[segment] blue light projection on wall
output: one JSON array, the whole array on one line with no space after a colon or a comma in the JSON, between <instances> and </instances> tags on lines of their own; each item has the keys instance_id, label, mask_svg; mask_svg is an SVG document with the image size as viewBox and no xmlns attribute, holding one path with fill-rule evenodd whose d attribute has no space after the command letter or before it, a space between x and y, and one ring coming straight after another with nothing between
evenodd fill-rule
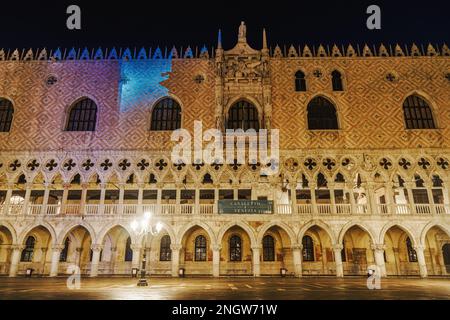
<instances>
[{"instance_id":1,"label":"blue light projection on wall","mask_svg":"<svg viewBox=\"0 0 450 320\"><path fill-rule=\"evenodd\" d=\"M167 80L172 69L172 59L151 59L153 60L139 61L127 61L121 60L119 63L121 77L119 87L120 111L125 112L130 110L139 106L152 104L157 99L168 95L168 88L165 87L160 83Z\"/></svg>"}]
</instances>

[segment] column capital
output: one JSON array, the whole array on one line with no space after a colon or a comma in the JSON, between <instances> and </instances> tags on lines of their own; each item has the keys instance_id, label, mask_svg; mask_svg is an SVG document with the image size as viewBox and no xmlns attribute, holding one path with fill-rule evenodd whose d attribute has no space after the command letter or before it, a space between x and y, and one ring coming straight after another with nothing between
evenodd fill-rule
<instances>
[{"instance_id":1,"label":"column capital","mask_svg":"<svg viewBox=\"0 0 450 320\"><path fill-rule=\"evenodd\" d=\"M25 188L28 189L32 189L33 187L33 183L32 182L28 182L25 184Z\"/></svg>"},{"instance_id":2,"label":"column capital","mask_svg":"<svg viewBox=\"0 0 450 320\"><path fill-rule=\"evenodd\" d=\"M25 245L18 244L14 244L9 247L13 250L20 250L20 251L24 249L25 247Z\"/></svg>"},{"instance_id":3,"label":"column capital","mask_svg":"<svg viewBox=\"0 0 450 320\"><path fill-rule=\"evenodd\" d=\"M106 183L103 182L99 184L99 187L102 189L106 189L107 187L107 183Z\"/></svg>"},{"instance_id":4,"label":"column capital","mask_svg":"<svg viewBox=\"0 0 450 320\"><path fill-rule=\"evenodd\" d=\"M15 183L11 182L7 182L9 183L6 183L7 189L10 190L14 189Z\"/></svg>"},{"instance_id":5,"label":"column capital","mask_svg":"<svg viewBox=\"0 0 450 320\"><path fill-rule=\"evenodd\" d=\"M64 190L65 189L69 189L71 187L71 183L69 182L65 182L62 184Z\"/></svg>"},{"instance_id":6,"label":"column capital","mask_svg":"<svg viewBox=\"0 0 450 320\"><path fill-rule=\"evenodd\" d=\"M260 245L255 245L251 246L251 249L254 250L261 250L262 248L262 246Z\"/></svg>"},{"instance_id":7,"label":"column capital","mask_svg":"<svg viewBox=\"0 0 450 320\"><path fill-rule=\"evenodd\" d=\"M140 245L135 244L131 244L130 247L133 251L141 250L142 248L142 246Z\"/></svg>"},{"instance_id":8,"label":"column capital","mask_svg":"<svg viewBox=\"0 0 450 320\"><path fill-rule=\"evenodd\" d=\"M83 181L80 185L82 189L87 189L89 187L89 183L84 182Z\"/></svg>"},{"instance_id":9,"label":"column capital","mask_svg":"<svg viewBox=\"0 0 450 320\"><path fill-rule=\"evenodd\" d=\"M97 244L93 244L95 245L91 245L92 252L93 251L101 251L103 249L103 245Z\"/></svg>"},{"instance_id":10,"label":"column capital","mask_svg":"<svg viewBox=\"0 0 450 320\"><path fill-rule=\"evenodd\" d=\"M301 250L303 249L303 245L302 244L298 244L297 242L297 244L293 244L291 247L292 250Z\"/></svg>"},{"instance_id":11,"label":"column capital","mask_svg":"<svg viewBox=\"0 0 450 320\"><path fill-rule=\"evenodd\" d=\"M212 250L215 251L220 251L222 249L222 245L220 244L216 244L212 245Z\"/></svg>"},{"instance_id":12,"label":"column capital","mask_svg":"<svg viewBox=\"0 0 450 320\"><path fill-rule=\"evenodd\" d=\"M415 249L413 250L418 251L423 251L425 250L425 246L423 245L417 245L412 247Z\"/></svg>"},{"instance_id":13,"label":"column capital","mask_svg":"<svg viewBox=\"0 0 450 320\"><path fill-rule=\"evenodd\" d=\"M63 245L53 245L52 248L53 251L61 251L63 250L65 246Z\"/></svg>"},{"instance_id":14,"label":"column capital","mask_svg":"<svg viewBox=\"0 0 450 320\"><path fill-rule=\"evenodd\" d=\"M377 250L384 251L386 249L386 245L384 244L371 244L371 249L373 250Z\"/></svg>"},{"instance_id":15,"label":"column capital","mask_svg":"<svg viewBox=\"0 0 450 320\"><path fill-rule=\"evenodd\" d=\"M137 185L139 189L144 189L145 187L145 183L139 182Z\"/></svg>"},{"instance_id":16,"label":"column capital","mask_svg":"<svg viewBox=\"0 0 450 320\"><path fill-rule=\"evenodd\" d=\"M182 245L180 244L171 244L170 246L171 250L176 251L180 250L182 249Z\"/></svg>"},{"instance_id":17,"label":"column capital","mask_svg":"<svg viewBox=\"0 0 450 320\"><path fill-rule=\"evenodd\" d=\"M405 188L409 189L413 189L415 187L415 183L413 182L405 182L404 185Z\"/></svg>"},{"instance_id":18,"label":"column capital","mask_svg":"<svg viewBox=\"0 0 450 320\"><path fill-rule=\"evenodd\" d=\"M335 244L334 246L333 244L333 249L336 250L342 251L340 250L344 249L344 246L341 244Z\"/></svg>"}]
</instances>

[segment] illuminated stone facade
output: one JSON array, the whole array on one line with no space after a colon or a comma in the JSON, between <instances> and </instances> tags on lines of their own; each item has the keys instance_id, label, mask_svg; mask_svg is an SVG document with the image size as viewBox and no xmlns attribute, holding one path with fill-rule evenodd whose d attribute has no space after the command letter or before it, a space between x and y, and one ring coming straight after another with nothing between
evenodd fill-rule
<instances>
[{"instance_id":1,"label":"illuminated stone facade","mask_svg":"<svg viewBox=\"0 0 450 320\"><path fill-rule=\"evenodd\" d=\"M54 276L65 273L69 265L79 265L83 274L130 274L132 268L139 268L145 247L149 273L177 276L180 267L189 275L274 275L284 267L289 275L342 275L365 274L369 265L378 265L383 275L450 275L450 89L450 52L446 45L441 48L384 48L340 48L336 47L269 49L264 32L262 50L254 50L247 45L245 25L240 25L237 45L232 50L223 50L220 37L216 50L140 50L78 51L0 52L0 97L11 101L14 113L10 131L0 133L0 274L23 274L27 268L34 268L36 273ZM256 165L176 165L170 162L171 131L150 131L153 106L166 97L172 97L181 107L181 127L193 133L194 121L202 121L203 128L225 129L231 106L240 101L247 101L257 109L260 128L280 130L280 173L266 178L259 173L264 163ZM97 105L96 130L91 132L70 132L65 130L71 109L75 102L87 97ZM338 130L308 130L308 106L315 97L326 98L336 109ZM274 203L274 214L218 214L218 199L271 199ZM410 96L420 97L430 107L435 129L407 129L403 105ZM149 237L144 245L143 236L133 233L130 222L147 210L165 227L158 235ZM332 71L339 71L343 90L333 90ZM305 91L296 90L296 74L300 70L304 75ZM165 234L170 237L169 250L160 243ZM206 238L206 250L197 242L198 235ZM230 244L234 235L240 238L240 246ZM213 182L203 181L207 173Z\"/></svg>"}]
</instances>

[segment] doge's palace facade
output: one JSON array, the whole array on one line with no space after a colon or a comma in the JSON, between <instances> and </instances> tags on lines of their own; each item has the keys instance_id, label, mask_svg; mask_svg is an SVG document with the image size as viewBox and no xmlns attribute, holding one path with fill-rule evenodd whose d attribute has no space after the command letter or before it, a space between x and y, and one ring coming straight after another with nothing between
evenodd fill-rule
<instances>
[{"instance_id":1,"label":"doge's palace facade","mask_svg":"<svg viewBox=\"0 0 450 320\"><path fill-rule=\"evenodd\" d=\"M364 275L371 264L377 266L383 275L449 276L450 270L450 51L447 46L369 46L268 47L265 30L262 34L262 49L256 51L247 44L246 27L243 22L239 28L237 45L229 50L223 49L220 32L217 48L145 49L0 51L0 275L21 276L31 267L35 274L53 276L66 274L69 265L79 266L83 274L93 276L131 273L132 268L139 268L145 251L149 274L177 276L181 267L187 275L241 275L258 276L279 274L282 268L291 276L322 275ZM171 152L175 143L170 139L174 129L182 128L193 134L195 121L201 121L203 129L279 129L280 158L266 163L206 163L194 158L190 163L171 162ZM251 201L271 204L270 213L223 213L218 209L225 200ZM145 237L132 231L131 222L146 212L164 228L156 235ZM262 168L278 168L275 175L261 175Z\"/></svg>"}]
</instances>

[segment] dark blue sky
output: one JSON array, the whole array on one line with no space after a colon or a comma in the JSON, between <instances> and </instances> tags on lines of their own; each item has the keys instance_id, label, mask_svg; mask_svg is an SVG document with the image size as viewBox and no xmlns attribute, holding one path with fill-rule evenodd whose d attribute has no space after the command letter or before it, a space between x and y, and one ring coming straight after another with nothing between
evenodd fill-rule
<instances>
[{"instance_id":1,"label":"dark blue sky","mask_svg":"<svg viewBox=\"0 0 450 320\"><path fill-rule=\"evenodd\" d=\"M216 45L217 29L223 29L224 47L234 46L239 22L244 19L247 23L249 43L258 48L261 44L261 28L266 26L270 45L281 44L343 44L352 43L356 44L401 43L409 44L413 42L420 44L449 42L450 34L450 22L448 0L407 1L403 0L379 1L362 1L276 0L266 1L242 0L238 1L224 0L205 1L187 0L144 0L108 1L98 0L82 1L78 0L38 1L2 1L0 12L0 47L8 48L47 47L69 47L156 46ZM66 7L71 4L78 4L82 10L82 31L70 31L66 29ZM382 10L382 31L371 31L366 28L366 8L371 4L378 4Z\"/></svg>"}]
</instances>

